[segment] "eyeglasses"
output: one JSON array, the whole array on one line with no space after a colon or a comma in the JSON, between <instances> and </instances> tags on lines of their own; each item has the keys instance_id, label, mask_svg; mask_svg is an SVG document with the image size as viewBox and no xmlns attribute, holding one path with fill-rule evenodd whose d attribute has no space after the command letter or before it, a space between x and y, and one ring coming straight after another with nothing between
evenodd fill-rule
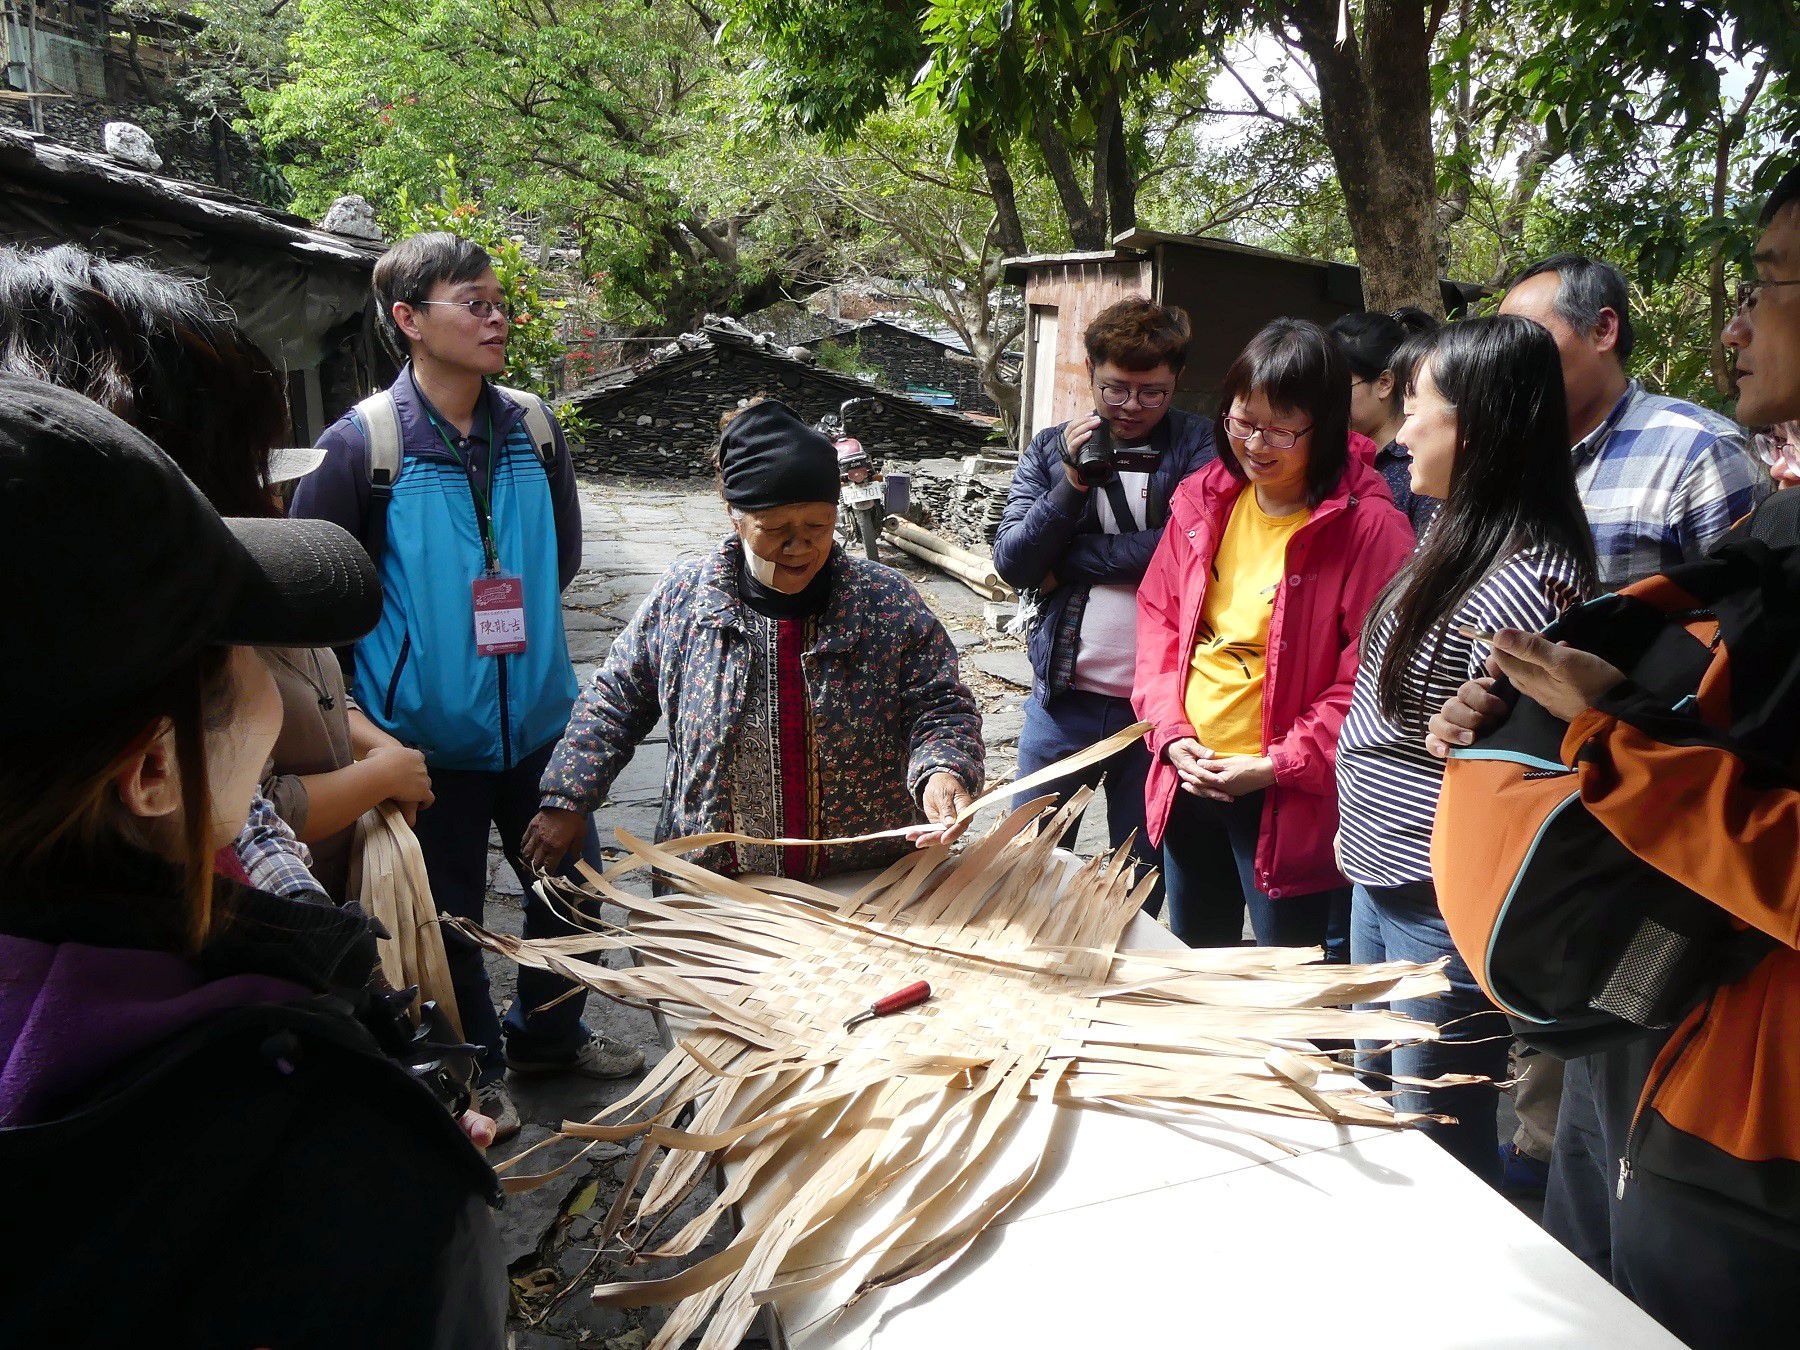
<instances>
[{"instance_id":1,"label":"eyeglasses","mask_svg":"<svg viewBox=\"0 0 1800 1350\"><path fill-rule=\"evenodd\" d=\"M1736 302L1738 313L1754 308L1764 288L1800 285L1800 278L1783 280L1755 280L1747 279L1739 283L1736 293Z\"/></svg>"},{"instance_id":2,"label":"eyeglasses","mask_svg":"<svg viewBox=\"0 0 1800 1350\"><path fill-rule=\"evenodd\" d=\"M1772 466L1782 457L1800 458L1800 425L1788 424L1786 426L1754 433L1751 438L1751 447L1765 465Z\"/></svg>"},{"instance_id":3,"label":"eyeglasses","mask_svg":"<svg viewBox=\"0 0 1800 1350\"><path fill-rule=\"evenodd\" d=\"M503 302L495 302L484 299L450 301L428 300L412 302L416 305L439 305L465 308L472 317L479 321L485 321L489 318L496 315L506 322L511 322L512 314L508 306Z\"/></svg>"},{"instance_id":4,"label":"eyeglasses","mask_svg":"<svg viewBox=\"0 0 1800 1350\"><path fill-rule=\"evenodd\" d=\"M1277 449L1291 449L1297 442L1299 437L1312 429L1312 424L1296 429L1274 426L1259 426L1243 419L1228 415L1223 420L1227 434L1234 440L1247 442L1253 434L1260 433L1266 447Z\"/></svg>"},{"instance_id":5,"label":"eyeglasses","mask_svg":"<svg viewBox=\"0 0 1800 1350\"><path fill-rule=\"evenodd\" d=\"M1139 388L1101 383L1098 386L1102 400L1109 408L1122 408L1135 397L1139 406L1146 410L1155 410L1164 406L1170 395L1170 390L1159 388Z\"/></svg>"}]
</instances>

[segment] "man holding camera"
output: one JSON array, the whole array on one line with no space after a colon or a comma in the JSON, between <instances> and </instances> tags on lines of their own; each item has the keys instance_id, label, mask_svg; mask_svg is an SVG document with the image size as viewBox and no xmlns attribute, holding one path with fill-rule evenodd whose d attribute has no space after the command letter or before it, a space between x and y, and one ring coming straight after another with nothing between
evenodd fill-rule
<instances>
[{"instance_id":1,"label":"man holding camera","mask_svg":"<svg viewBox=\"0 0 1800 1350\"><path fill-rule=\"evenodd\" d=\"M1035 605L1028 645L1034 678L1019 743L1020 776L1117 732L1135 721L1130 699L1135 660L1136 590L1160 539L1172 493L1183 478L1217 456L1210 421L1170 406L1191 334L1186 313L1134 296L1099 313L1084 335L1093 411L1038 433L1020 459L995 541L994 558L997 573ZM1144 840L1144 783L1149 764L1148 748L1138 742L1084 773L1054 785L1062 797L1105 776L1109 831L1115 847L1136 833L1134 852L1141 866L1156 868L1161 862ZM1161 907L1160 885L1145 907L1154 915Z\"/></svg>"}]
</instances>

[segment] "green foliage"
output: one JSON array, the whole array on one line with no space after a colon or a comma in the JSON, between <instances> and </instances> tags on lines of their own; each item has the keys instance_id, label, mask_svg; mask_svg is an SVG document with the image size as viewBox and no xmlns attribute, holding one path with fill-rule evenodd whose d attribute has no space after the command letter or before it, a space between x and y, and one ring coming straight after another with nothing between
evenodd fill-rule
<instances>
[{"instance_id":1,"label":"green foliage","mask_svg":"<svg viewBox=\"0 0 1800 1350\"><path fill-rule=\"evenodd\" d=\"M818 365L825 369L855 377L879 377L880 370L865 359L860 340L851 344L828 342L820 344L815 348Z\"/></svg>"},{"instance_id":2,"label":"green foliage","mask_svg":"<svg viewBox=\"0 0 1800 1350\"><path fill-rule=\"evenodd\" d=\"M512 317L507 346L507 365L501 381L529 389L549 399L558 393L553 371L566 349L558 333L558 318L568 302L545 294L540 269L525 253L521 241L464 190L454 158L448 156L437 165L438 181L434 194L416 200L408 189L401 189L386 222L396 240L420 233L445 231L478 244L489 254Z\"/></svg>"},{"instance_id":3,"label":"green foliage","mask_svg":"<svg viewBox=\"0 0 1800 1350\"><path fill-rule=\"evenodd\" d=\"M791 163L719 155L718 146L746 111L740 72L733 68L697 6L646 6L637 0L293 0L300 13L289 80L254 103L258 127L285 154L302 210L315 210L343 190L360 191L379 206L401 191L425 191L438 162L451 155L479 179L485 196L577 246L615 316L631 322L690 328L707 309L731 312L759 303L758 291L790 272L809 242L796 236L782 207Z\"/></svg>"}]
</instances>

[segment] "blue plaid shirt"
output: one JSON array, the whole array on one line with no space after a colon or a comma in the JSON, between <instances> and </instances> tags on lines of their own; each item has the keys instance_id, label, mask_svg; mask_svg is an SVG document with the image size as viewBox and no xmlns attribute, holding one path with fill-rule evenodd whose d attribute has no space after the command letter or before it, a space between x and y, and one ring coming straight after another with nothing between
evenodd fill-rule
<instances>
[{"instance_id":1,"label":"blue plaid shirt","mask_svg":"<svg viewBox=\"0 0 1800 1350\"><path fill-rule=\"evenodd\" d=\"M1733 523L1749 512L1766 490L1769 480L1748 449L1741 428L1724 417L1694 404L1646 392L1635 379L1604 421L1573 447L1578 489L1594 535L1601 585L1613 590L1703 556Z\"/></svg>"},{"instance_id":2,"label":"blue plaid shirt","mask_svg":"<svg viewBox=\"0 0 1800 1350\"><path fill-rule=\"evenodd\" d=\"M291 899L331 904L330 898L310 872L311 854L265 796L259 792L253 797L247 823L232 847L255 889Z\"/></svg>"}]
</instances>

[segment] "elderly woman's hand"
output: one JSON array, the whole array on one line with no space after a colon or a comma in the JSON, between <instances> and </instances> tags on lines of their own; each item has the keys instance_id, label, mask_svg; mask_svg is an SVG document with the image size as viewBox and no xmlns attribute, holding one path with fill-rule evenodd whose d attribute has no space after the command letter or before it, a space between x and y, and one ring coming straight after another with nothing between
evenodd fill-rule
<instances>
[{"instance_id":1,"label":"elderly woman's hand","mask_svg":"<svg viewBox=\"0 0 1800 1350\"><path fill-rule=\"evenodd\" d=\"M535 868L546 873L556 872L571 849L578 849L586 830L587 817L582 813L556 807L544 807L529 823L521 844L521 852L527 862Z\"/></svg>"},{"instance_id":2,"label":"elderly woman's hand","mask_svg":"<svg viewBox=\"0 0 1800 1350\"><path fill-rule=\"evenodd\" d=\"M947 771L938 771L928 780L923 794L922 805L930 826L921 828L913 837L917 847L924 848L940 843L949 844L961 836L967 826L967 821L958 822L958 815L972 803L969 790L956 775Z\"/></svg>"}]
</instances>

